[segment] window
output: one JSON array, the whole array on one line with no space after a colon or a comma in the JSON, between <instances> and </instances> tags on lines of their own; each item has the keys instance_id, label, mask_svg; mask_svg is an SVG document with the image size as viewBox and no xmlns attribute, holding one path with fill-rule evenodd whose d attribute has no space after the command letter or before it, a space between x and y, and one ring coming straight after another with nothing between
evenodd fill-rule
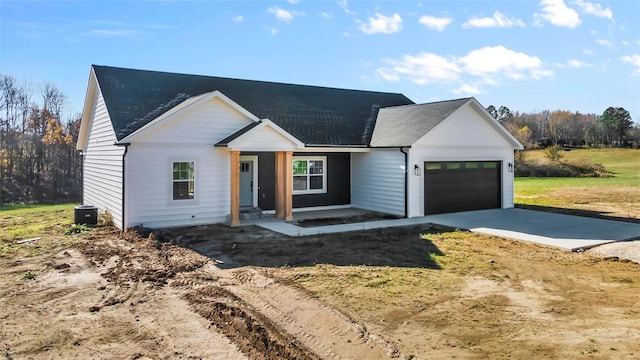
<instances>
[{"instance_id":1,"label":"window","mask_svg":"<svg viewBox=\"0 0 640 360\"><path fill-rule=\"evenodd\" d=\"M185 200L194 199L195 191L195 162L172 162L172 182L173 200Z\"/></svg>"},{"instance_id":2,"label":"window","mask_svg":"<svg viewBox=\"0 0 640 360\"><path fill-rule=\"evenodd\" d=\"M293 157L293 194L303 194L326 193L326 173L325 169L326 165L326 157Z\"/></svg>"},{"instance_id":3,"label":"window","mask_svg":"<svg viewBox=\"0 0 640 360\"><path fill-rule=\"evenodd\" d=\"M461 169L461 163L453 162L448 162L450 163L446 163L446 169L450 170L454 170Z\"/></svg>"}]
</instances>

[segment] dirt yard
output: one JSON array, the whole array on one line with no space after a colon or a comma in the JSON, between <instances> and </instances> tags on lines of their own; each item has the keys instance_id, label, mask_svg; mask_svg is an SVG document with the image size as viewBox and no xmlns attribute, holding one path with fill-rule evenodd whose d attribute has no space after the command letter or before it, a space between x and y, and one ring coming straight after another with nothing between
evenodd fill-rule
<instances>
[{"instance_id":1,"label":"dirt yard","mask_svg":"<svg viewBox=\"0 0 640 360\"><path fill-rule=\"evenodd\" d=\"M596 257L590 253L573 253L428 225L296 238L288 238L256 227L230 228L220 225L158 231L153 234L129 232L123 235L103 227L80 235L60 236L60 224L46 230L40 240L0 247L0 355L7 359L288 359L577 358L640 358L640 265L617 258Z\"/></svg>"}]
</instances>

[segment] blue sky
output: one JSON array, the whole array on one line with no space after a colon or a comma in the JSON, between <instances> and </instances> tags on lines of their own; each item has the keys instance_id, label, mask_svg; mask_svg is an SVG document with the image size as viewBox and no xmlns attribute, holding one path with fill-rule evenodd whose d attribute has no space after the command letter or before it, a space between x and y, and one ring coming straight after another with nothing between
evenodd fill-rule
<instances>
[{"instance_id":1,"label":"blue sky","mask_svg":"<svg viewBox=\"0 0 640 360\"><path fill-rule=\"evenodd\" d=\"M69 97L68 114L81 111L91 64L238 78L403 93L417 103L474 96L484 105L507 106L513 111L565 110L601 114L608 106L621 106L630 111L634 121L640 124L640 0L591 1L585 0L497 1L313 1L309 0L253 1L0 1L0 72L34 84L34 99L38 96L38 82L50 81Z\"/></svg>"}]
</instances>

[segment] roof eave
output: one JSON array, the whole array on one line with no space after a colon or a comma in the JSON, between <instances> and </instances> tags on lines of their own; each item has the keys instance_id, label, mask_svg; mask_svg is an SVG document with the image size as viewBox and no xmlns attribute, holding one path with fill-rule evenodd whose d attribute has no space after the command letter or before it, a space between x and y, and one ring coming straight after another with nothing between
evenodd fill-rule
<instances>
[{"instance_id":1,"label":"roof eave","mask_svg":"<svg viewBox=\"0 0 640 360\"><path fill-rule=\"evenodd\" d=\"M85 151L86 147L89 123L94 100L98 85L97 82L97 78L93 66L91 66L90 71L83 107L81 122L81 125L79 131L78 138L76 142L76 150Z\"/></svg>"}]
</instances>

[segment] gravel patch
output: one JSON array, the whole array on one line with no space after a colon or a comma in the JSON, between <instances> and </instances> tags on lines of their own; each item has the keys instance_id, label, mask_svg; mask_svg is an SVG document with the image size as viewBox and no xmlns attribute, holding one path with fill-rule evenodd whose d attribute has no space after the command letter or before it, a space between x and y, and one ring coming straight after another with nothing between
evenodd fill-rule
<instances>
[{"instance_id":1,"label":"gravel patch","mask_svg":"<svg viewBox=\"0 0 640 360\"><path fill-rule=\"evenodd\" d=\"M617 257L621 259L629 260L640 264L640 239L637 240L611 243L599 246L589 250L589 252L593 254L598 256L609 257Z\"/></svg>"}]
</instances>

